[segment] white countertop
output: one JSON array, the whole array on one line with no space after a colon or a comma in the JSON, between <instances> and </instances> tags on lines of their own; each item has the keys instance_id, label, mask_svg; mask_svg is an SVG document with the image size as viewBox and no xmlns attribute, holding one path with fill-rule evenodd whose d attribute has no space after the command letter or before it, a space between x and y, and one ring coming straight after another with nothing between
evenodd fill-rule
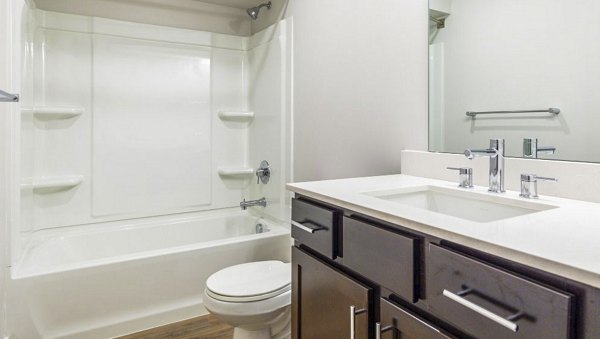
<instances>
[{"instance_id":1,"label":"white countertop","mask_svg":"<svg viewBox=\"0 0 600 339\"><path fill-rule=\"evenodd\" d=\"M287 184L288 190L408 228L470 247L520 263L600 288L600 204L545 196L535 200L525 200L519 197L518 192L508 191L501 196L520 202L537 202L560 207L553 209L486 223L479 223L397 203L361 193L363 192L398 189L431 185L461 190L456 183L405 175L392 175L388 176L368 177ZM478 194L495 194L487 192L487 187L476 187L471 189Z\"/></svg>"}]
</instances>

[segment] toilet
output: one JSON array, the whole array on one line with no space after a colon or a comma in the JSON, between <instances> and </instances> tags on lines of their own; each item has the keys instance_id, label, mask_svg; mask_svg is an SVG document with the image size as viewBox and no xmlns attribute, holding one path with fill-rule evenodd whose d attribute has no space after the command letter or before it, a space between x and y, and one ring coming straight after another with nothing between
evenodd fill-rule
<instances>
[{"instance_id":1,"label":"toilet","mask_svg":"<svg viewBox=\"0 0 600 339\"><path fill-rule=\"evenodd\" d=\"M234 327L234 339L289 339L291 334L291 264L275 260L246 263L228 267L213 274L207 279L206 288L203 294L204 305L209 312L230 325Z\"/></svg>"}]
</instances>

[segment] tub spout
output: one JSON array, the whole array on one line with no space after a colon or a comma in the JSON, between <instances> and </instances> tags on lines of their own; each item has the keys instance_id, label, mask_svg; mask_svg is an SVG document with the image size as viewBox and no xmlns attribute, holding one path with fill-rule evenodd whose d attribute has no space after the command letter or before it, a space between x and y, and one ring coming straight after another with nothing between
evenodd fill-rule
<instances>
[{"instance_id":1,"label":"tub spout","mask_svg":"<svg viewBox=\"0 0 600 339\"><path fill-rule=\"evenodd\" d=\"M265 207L267 206L267 202L265 197L263 197L263 198L255 200L246 201L244 198L242 202L240 202L240 206L242 210L246 210L248 207L255 206L260 206Z\"/></svg>"}]
</instances>

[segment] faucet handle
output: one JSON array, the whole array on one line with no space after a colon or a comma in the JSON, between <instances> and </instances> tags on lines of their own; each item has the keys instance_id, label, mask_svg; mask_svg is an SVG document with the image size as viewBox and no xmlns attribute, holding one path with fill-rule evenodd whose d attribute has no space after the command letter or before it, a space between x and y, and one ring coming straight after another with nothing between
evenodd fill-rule
<instances>
[{"instance_id":1,"label":"faucet handle","mask_svg":"<svg viewBox=\"0 0 600 339\"><path fill-rule=\"evenodd\" d=\"M265 160L262 160L260 164L258 169L256 170L255 174L257 178L257 184L260 184L261 181L263 184L267 184L269 181L271 173L270 167L269 163Z\"/></svg>"},{"instance_id":2,"label":"faucet handle","mask_svg":"<svg viewBox=\"0 0 600 339\"><path fill-rule=\"evenodd\" d=\"M536 174L521 174L521 190L520 197L527 198L538 198L537 189L537 184L538 180L558 182L559 181L555 178L537 176Z\"/></svg>"},{"instance_id":3,"label":"faucet handle","mask_svg":"<svg viewBox=\"0 0 600 339\"><path fill-rule=\"evenodd\" d=\"M451 170L455 170L459 171L459 187L468 188L472 188L473 186L473 172L472 168L468 167L447 167L447 169Z\"/></svg>"},{"instance_id":4,"label":"faucet handle","mask_svg":"<svg viewBox=\"0 0 600 339\"><path fill-rule=\"evenodd\" d=\"M556 152L556 148L552 146L538 146L538 138L523 138L523 158L538 158L538 155L543 154L551 155Z\"/></svg>"}]
</instances>

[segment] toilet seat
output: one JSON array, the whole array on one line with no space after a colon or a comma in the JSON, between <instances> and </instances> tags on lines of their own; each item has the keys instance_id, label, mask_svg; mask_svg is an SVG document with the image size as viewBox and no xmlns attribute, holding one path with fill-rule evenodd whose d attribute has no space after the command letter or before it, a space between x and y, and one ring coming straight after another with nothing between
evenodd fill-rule
<instances>
[{"instance_id":1,"label":"toilet seat","mask_svg":"<svg viewBox=\"0 0 600 339\"><path fill-rule=\"evenodd\" d=\"M267 299L272 298L279 295L291 290L291 283L282 288L268 293L257 295L242 297L235 297L223 295L218 294L214 292L207 288L206 290L206 294L211 297L215 299L220 301L231 302L248 302L259 301Z\"/></svg>"},{"instance_id":2,"label":"toilet seat","mask_svg":"<svg viewBox=\"0 0 600 339\"><path fill-rule=\"evenodd\" d=\"M215 273L208 278L206 285L206 294L216 300L227 302L251 302L264 300L272 298L290 291L291 287L291 264L272 260L266 261L247 263L228 267Z\"/></svg>"}]
</instances>

